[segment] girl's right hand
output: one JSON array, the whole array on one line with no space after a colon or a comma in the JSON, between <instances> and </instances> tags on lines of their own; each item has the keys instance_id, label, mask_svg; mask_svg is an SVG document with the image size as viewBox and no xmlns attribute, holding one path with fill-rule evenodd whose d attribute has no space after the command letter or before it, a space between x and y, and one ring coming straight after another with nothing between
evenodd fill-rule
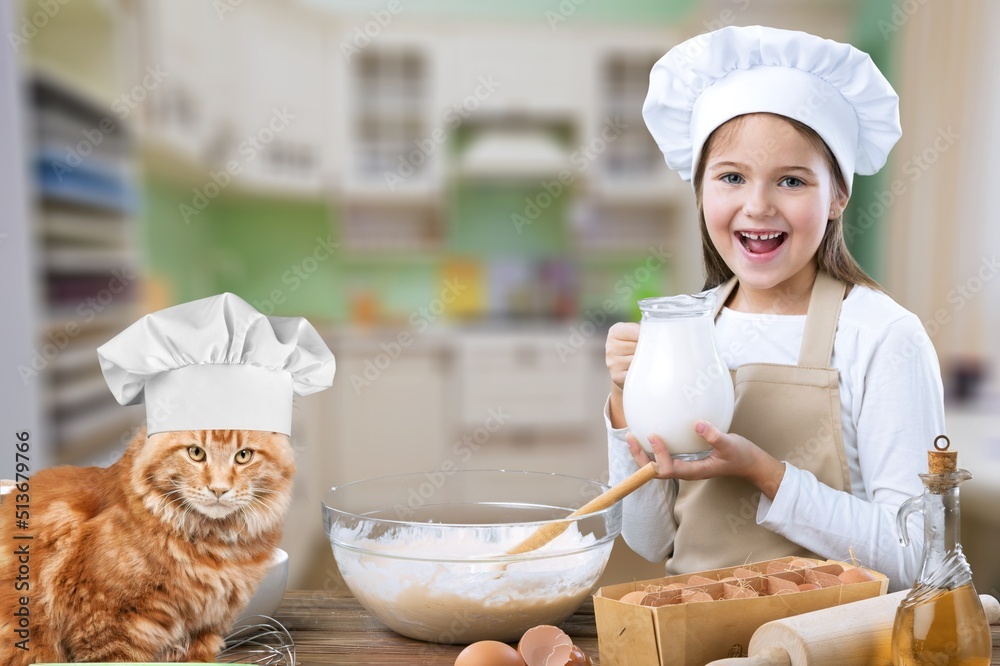
<instances>
[{"instance_id":1,"label":"girl's right hand","mask_svg":"<svg viewBox=\"0 0 1000 666\"><path fill-rule=\"evenodd\" d=\"M609 415L612 427L617 428L622 428L627 426L624 416L623 401L623 389L626 375L635 352L639 334L639 324L630 322L620 322L613 325L609 331L606 344L606 362L612 382L612 388L609 406Z\"/></svg>"},{"instance_id":2,"label":"girl's right hand","mask_svg":"<svg viewBox=\"0 0 1000 666\"><path fill-rule=\"evenodd\" d=\"M609 331L606 344L606 362L612 382L619 390L623 389L626 375L635 352L639 334L639 323L633 322L621 322L613 324Z\"/></svg>"}]
</instances>

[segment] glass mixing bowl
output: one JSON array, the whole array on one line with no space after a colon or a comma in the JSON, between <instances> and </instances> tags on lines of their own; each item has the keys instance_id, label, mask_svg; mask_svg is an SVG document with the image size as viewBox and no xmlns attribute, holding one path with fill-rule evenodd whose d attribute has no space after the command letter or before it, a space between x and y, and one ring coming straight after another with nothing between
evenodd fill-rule
<instances>
[{"instance_id":1,"label":"glass mixing bowl","mask_svg":"<svg viewBox=\"0 0 1000 666\"><path fill-rule=\"evenodd\" d=\"M449 470L372 478L332 488L324 498L324 523L338 566L349 588L361 604L395 632L415 639L440 643L469 643L480 640L516 641L527 629L540 624L560 624L593 592L621 528L621 502L601 512L566 520L567 515L608 488L603 483L559 474L501 470ZM513 556L506 553L537 530L553 522L567 522L567 529L542 548Z\"/></svg>"}]
</instances>

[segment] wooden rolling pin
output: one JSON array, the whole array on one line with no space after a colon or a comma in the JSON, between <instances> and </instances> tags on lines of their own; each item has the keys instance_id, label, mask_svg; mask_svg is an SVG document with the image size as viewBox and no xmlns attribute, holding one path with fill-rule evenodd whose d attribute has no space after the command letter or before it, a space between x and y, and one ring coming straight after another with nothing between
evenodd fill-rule
<instances>
[{"instance_id":1,"label":"wooden rolling pin","mask_svg":"<svg viewBox=\"0 0 1000 666\"><path fill-rule=\"evenodd\" d=\"M626 496L657 476L657 468L655 462L651 462L566 517L574 518L607 509ZM509 550L506 554L515 555L535 550L545 545L565 531L572 521L550 523L538 529L526 539Z\"/></svg>"},{"instance_id":2,"label":"wooden rolling pin","mask_svg":"<svg viewBox=\"0 0 1000 666\"><path fill-rule=\"evenodd\" d=\"M751 638L748 658L729 658L711 662L708 666L891 666L891 635L897 607L909 591L900 592L841 605L767 623L758 628ZM990 624L1000 623L1000 602L991 596L981 594L980 598Z\"/></svg>"}]
</instances>

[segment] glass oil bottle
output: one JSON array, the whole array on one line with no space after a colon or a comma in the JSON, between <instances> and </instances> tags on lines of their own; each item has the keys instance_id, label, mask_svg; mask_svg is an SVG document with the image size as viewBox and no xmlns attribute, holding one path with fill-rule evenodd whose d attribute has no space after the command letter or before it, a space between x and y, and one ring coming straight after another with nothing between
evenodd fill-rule
<instances>
[{"instance_id":1,"label":"glass oil bottle","mask_svg":"<svg viewBox=\"0 0 1000 666\"><path fill-rule=\"evenodd\" d=\"M950 442L944 434L934 440L934 450L928 452L929 473L920 475L925 487L923 494L904 502L897 515L897 525L903 545L908 545L907 518L913 511L920 511L924 518L924 548L922 565L916 583L897 609L892 635L892 660L894 666L990 666L992 645L990 628L980 599L973 586L971 570L962 550L959 537L959 485L972 477L968 471L957 469L957 452L948 450Z\"/></svg>"}]
</instances>

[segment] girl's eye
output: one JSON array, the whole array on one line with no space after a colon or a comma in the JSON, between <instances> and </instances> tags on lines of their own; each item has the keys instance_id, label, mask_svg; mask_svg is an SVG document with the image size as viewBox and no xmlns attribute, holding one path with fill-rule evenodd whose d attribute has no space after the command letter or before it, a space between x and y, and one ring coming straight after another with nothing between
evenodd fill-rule
<instances>
[{"instance_id":1,"label":"girl's eye","mask_svg":"<svg viewBox=\"0 0 1000 666\"><path fill-rule=\"evenodd\" d=\"M804 186L805 182L800 179L796 177L785 177L782 181L787 187L792 188L798 188Z\"/></svg>"},{"instance_id":2,"label":"girl's eye","mask_svg":"<svg viewBox=\"0 0 1000 666\"><path fill-rule=\"evenodd\" d=\"M253 451L247 449L243 449L238 452L235 456L235 460L237 464L245 464L249 462L253 456Z\"/></svg>"},{"instance_id":3,"label":"girl's eye","mask_svg":"<svg viewBox=\"0 0 1000 666\"><path fill-rule=\"evenodd\" d=\"M743 178L739 174L733 173L727 173L722 176L720 180L724 183L734 185L739 184L743 182Z\"/></svg>"},{"instance_id":4,"label":"girl's eye","mask_svg":"<svg viewBox=\"0 0 1000 666\"><path fill-rule=\"evenodd\" d=\"M205 451L201 448L197 446L190 446L187 450L189 456L193 461L198 462L205 460L206 456Z\"/></svg>"}]
</instances>

